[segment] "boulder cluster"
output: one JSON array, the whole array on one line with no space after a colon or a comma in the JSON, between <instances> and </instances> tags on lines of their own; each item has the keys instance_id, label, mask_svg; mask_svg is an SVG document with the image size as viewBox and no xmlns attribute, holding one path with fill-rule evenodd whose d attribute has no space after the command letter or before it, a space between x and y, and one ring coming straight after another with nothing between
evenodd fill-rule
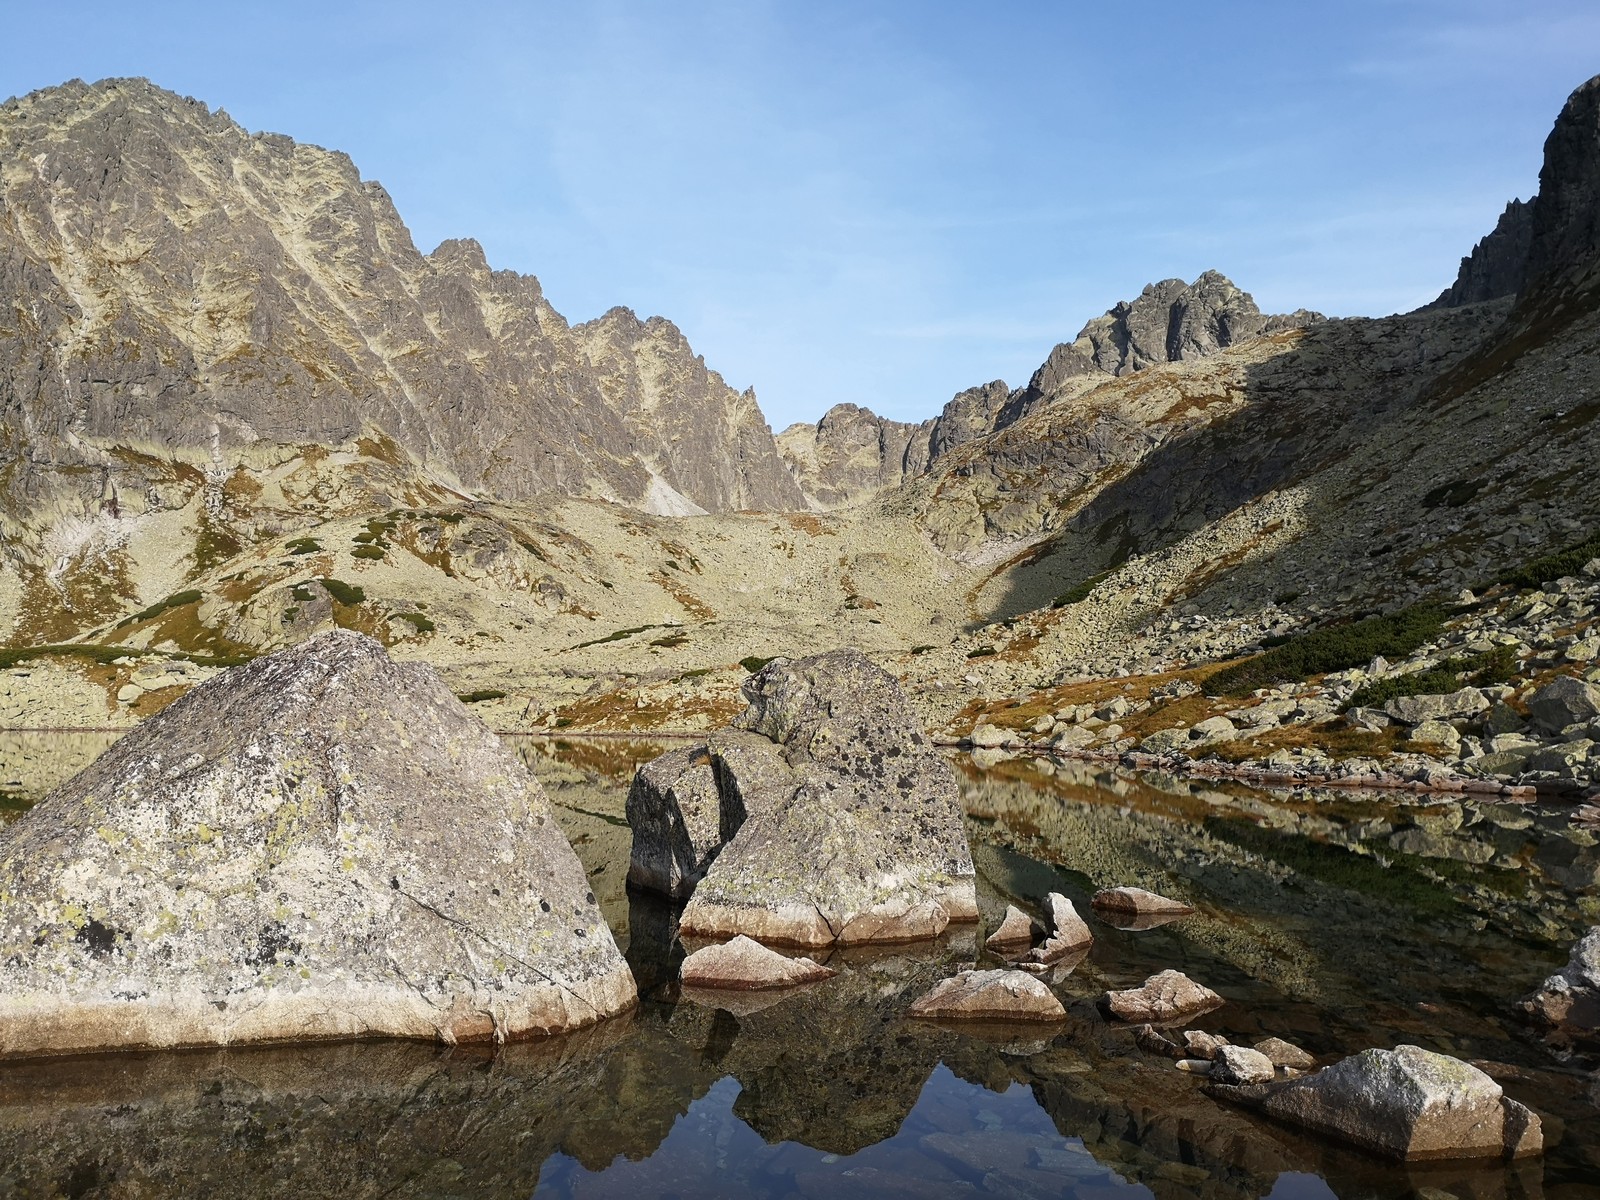
<instances>
[{"instance_id":1,"label":"boulder cluster","mask_svg":"<svg viewBox=\"0 0 1600 1200\"><path fill-rule=\"evenodd\" d=\"M679 922L683 937L724 939L743 934L767 943L806 947L918 940L977 917L974 877L954 770L932 747L912 716L896 680L854 649L845 649L797 660L776 659L745 681L748 706L735 725L698 744L657 759L638 770L626 808L634 836L629 872L630 882L688 902Z\"/></svg>"}]
</instances>

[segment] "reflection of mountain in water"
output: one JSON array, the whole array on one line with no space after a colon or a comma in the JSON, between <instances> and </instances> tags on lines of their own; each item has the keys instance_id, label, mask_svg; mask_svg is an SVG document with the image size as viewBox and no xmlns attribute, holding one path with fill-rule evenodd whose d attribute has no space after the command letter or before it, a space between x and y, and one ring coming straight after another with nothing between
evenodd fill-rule
<instances>
[{"instance_id":1,"label":"reflection of mountain in water","mask_svg":"<svg viewBox=\"0 0 1600 1200\"><path fill-rule=\"evenodd\" d=\"M1059 988L1075 1004L1061 1029L954 1031L902 1018L915 996L978 953L972 940L835 955L837 978L786 997L731 997L727 1010L679 1001L674 907L622 889L629 833L620 821L631 760L653 748L527 745L527 753L625 943L646 1003L636 1014L569 1038L508 1046L499 1055L401 1044L98 1058L0 1067L0 1195L456 1197L706 1194L841 1196L973 1194L1117 1196L1121 1179L1144 1184L1157 1196L1251 1200L1271 1194L1284 1171L1321 1174L1339 1197L1403 1197L1423 1188L1488 1200L1600 1185L1600 1158L1582 1080L1556 1072L1510 1018L1507 1005L1562 955L1529 941L1564 942L1590 903L1597 853L1590 841L1545 812L1472 802L1456 808L1398 797L1272 796L1241 789L1074 771L1045 776L1018 762L966 781L983 909L992 922L1008 899L1029 905L1054 888L1081 904L1102 884L1140 884L1199 902L1200 914L1153 930L1123 932L1091 916L1097 944ZM1128 1032L1105 1025L1088 998L1174 966L1222 992L1231 1003L1200 1023L1239 1042L1277 1034L1328 1056L1407 1040L1462 1056L1520 1064L1508 1091L1567 1124L1567 1135L1542 1164L1405 1173L1307 1141L1203 1096L1196 1080L1135 1048Z\"/></svg>"}]
</instances>

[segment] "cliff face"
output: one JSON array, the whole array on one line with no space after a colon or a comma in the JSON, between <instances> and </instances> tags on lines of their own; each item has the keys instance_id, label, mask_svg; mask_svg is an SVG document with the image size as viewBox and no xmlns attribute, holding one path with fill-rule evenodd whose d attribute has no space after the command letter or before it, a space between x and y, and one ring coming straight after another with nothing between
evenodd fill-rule
<instances>
[{"instance_id":1,"label":"cliff face","mask_svg":"<svg viewBox=\"0 0 1600 1200\"><path fill-rule=\"evenodd\" d=\"M1532 235L1533 203L1514 199L1507 206L1493 230L1476 244L1470 254L1462 259L1457 278L1427 309L1452 308L1516 295L1523 287Z\"/></svg>"},{"instance_id":2,"label":"cliff face","mask_svg":"<svg viewBox=\"0 0 1600 1200\"><path fill-rule=\"evenodd\" d=\"M517 499L548 492L601 497L662 512L801 506L752 395L729 389L668 322L615 312L575 330L551 307L534 277L491 270L476 242L453 240L422 256L380 184L362 180L350 158L277 135L249 134L224 115L136 79L50 89L0 106L0 430L11 514L62 484L54 468L80 469L103 495L140 491L145 481L122 470L130 452L221 473L276 446L352 446L363 436L382 443L440 486L489 498Z\"/></svg>"}]
</instances>

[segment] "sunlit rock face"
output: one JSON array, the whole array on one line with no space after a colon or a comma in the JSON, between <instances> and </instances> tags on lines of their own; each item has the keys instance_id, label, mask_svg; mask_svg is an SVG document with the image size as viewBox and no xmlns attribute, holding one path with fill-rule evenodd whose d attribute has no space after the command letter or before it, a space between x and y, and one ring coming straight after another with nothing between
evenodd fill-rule
<instances>
[{"instance_id":1,"label":"sunlit rock face","mask_svg":"<svg viewBox=\"0 0 1600 1200\"><path fill-rule=\"evenodd\" d=\"M702 873L681 921L684 935L720 939L742 934L767 942L805 946L911 940L936 936L951 922L976 920L974 876L953 769L931 747L913 720L897 681L855 649L769 663L743 685L748 707L734 729L714 735L704 746L659 760L640 771L628 808L635 835L630 877L678 895L687 876ZM717 786L715 804L696 780L708 763Z\"/></svg>"},{"instance_id":2,"label":"sunlit rock face","mask_svg":"<svg viewBox=\"0 0 1600 1200\"><path fill-rule=\"evenodd\" d=\"M381 184L363 178L348 155L244 130L223 113L134 78L48 88L0 107L0 294L27 319L0 322L0 452L24 439L30 450L8 486L16 508L35 508L57 489L82 490L84 500L142 509L148 489L182 485L158 466L173 457L219 483L239 463L270 460L276 446L351 446L364 436L441 486L505 500L552 492L608 498L663 513L803 507L752 392L736 393L696 355L672 323L617 309L575 328L550 306L536 278L491 268L477 242L453 239L422 255Z\"/></svg>"},{"instance_id":3,"label":"sunlit rock face","mask_svg":"<svg viewBox=\"0 0 1600 1200\"><path fill-rule=\"evenodd\" d=\"M397 666L370 638L340 630L216 677L143 725L0 832L0 1055L386 1036L458 1041L507 1039L592 1024L633 1004L635 987L573 852L533 777L425 666Z\"/></svg>"}]
</instances>

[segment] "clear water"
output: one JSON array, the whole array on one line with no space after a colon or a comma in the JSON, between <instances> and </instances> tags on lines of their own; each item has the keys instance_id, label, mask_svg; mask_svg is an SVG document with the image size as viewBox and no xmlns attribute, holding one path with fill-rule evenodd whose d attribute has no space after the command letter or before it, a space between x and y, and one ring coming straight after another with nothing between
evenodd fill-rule
<instances>
[{"instance_id":1,"label":"clear water","mask_svg":"<svg viewBox=\"0 0 1600 1200\"><path fill-rule=\"evenodd\" d=\"M577 1035L487 1052L390 1043L301 1049L106 1056L0 1067L0 1196L141 1196L691 1197L710 1196L1300 1197L1543 1198L1600 1197L1600 1096L1584 1062L1560 1062L1518 1023L1512 1008L1600 915L1600 849L1558 809L1326 793L1283 794L1007 762L984 773L962 762L981 903L988 915L1059 889L1083 907L1096 887L1130 882L1194 900L1198 915L1142 932L1095 923L1095 948L1058 986L1072 1016L1061 1029L950 1029L904 1019L908 1003L949 970L979 957L973 937L836 957L839 977L791 996L728 997L719 1008L678 995L672 907L626 893L623 801L632 766L660 750L649 743L512 741L542 780L634 967L645 1000L635 1015ZM1223 994L1228 1005L1193 1024L1242 1042L1278 1035L1326 1057L1408 1042L1488 1063L1507 1091L1544 1114L1549 1153L1533 1163L1398 1168L1297 1135L1204 1097L1195 1081L1098 1019L1092 998L1174 966ZM55 780L23 770L13 789L24 800ZM0 739L0 774L18 754Z\"/></svg>"}]
</instances>

